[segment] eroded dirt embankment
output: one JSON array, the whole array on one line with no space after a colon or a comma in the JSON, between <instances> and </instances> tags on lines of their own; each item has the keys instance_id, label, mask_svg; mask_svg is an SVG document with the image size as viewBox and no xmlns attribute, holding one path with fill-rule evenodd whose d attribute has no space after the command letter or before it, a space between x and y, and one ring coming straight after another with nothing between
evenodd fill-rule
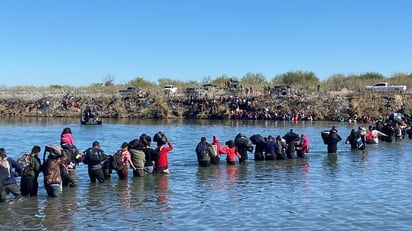
<instances>
[{"instance_id":1,"label":"eroded dirt embankment","mask_svg":"<svg viewBox=\"0 0 412 231\"><path fill-rule=\"evenodd\" d=\"M192 97L182 94L168 96L160 91L149 91L142 94L131 94L127 96L121 96L115 93L107 94L82 92L82 94L57 94L52 92L47 95L26 91L25 94L16 94L8 95L3 92L0 96L0 117L79 117L83 109L88 105L98 104L102 111L102 117L109 118L140 118L155 119L178 118L219 119L228 119L235 118L242 119L267 118L282 118L282 115L299 115L298 119L332 120L368 116L375 118L382 118L393 112L403 109L407 113L412 110L409 104L412 94L357 92L344 91L334 92L322 92L281 95L269 95L258 92L247 95L241 92L220 92L206 93L197 97ZM269 113L270 117L264 117Z\"/></svg>"}]
</instances>

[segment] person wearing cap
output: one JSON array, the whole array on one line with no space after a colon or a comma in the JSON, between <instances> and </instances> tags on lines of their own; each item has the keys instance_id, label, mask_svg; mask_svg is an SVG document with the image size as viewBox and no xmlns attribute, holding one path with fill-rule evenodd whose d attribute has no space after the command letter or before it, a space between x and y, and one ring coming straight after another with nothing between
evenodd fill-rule
<instances>
[{"instance_id":1,"label":"person wearing cap","mask_svg":"<svg viewBox=\"0 0 412 231\"><path fill-rule=\"evenodd\" d=\"M343 139L337 134L337 130L336 129L332 129L330 132L330 133L326 140L327 146L328 155L329 154L337 154L337 144Z\"/></svg>"},{"instance_id":2,"label":"person wearing cap","mask_svg":"<svg viewBox=\"0 0 412 231\"><path fill-rule=\"evenodd\" d=\"M88 174L91 182L94 183L98 180L102 184L105 180L103 169L103 164L108 158L108 157L100 147L100 145L98 141L94 141L91 147L84 151L84 156L83 163L87 165L88 165Z\"/></svg>"},{"instance_id":3,"label":"person wearing cap","mask_svg":"<svg viewBox=\"0 0 412 231\"><path fill-rule=\"evenodd\" d=\"M30 155L28 164L24 169L21 179L20 185L20 189L22 196L37 196L38 192L38 177L41 171L41 161L39 157L38 156L41 150L40 146L34 145L36 146L33 146L31 151L29 155ZM25 173L26 171L27 169L27 174Z\"/></svg>"},{"instance_id":4,"label":"person wearing cap","mask_svg":"<svg viewBox=\"0 0 412 231\"><path fill-rule=\"evenodd\" d=\"M10 193L14 195L14 199L9 203L13 203L17 201L21 198L21 193L16 181L15 176L21 176L23 171L23 169L20 163L19 163L13 159L7 156L6 151L4 148L0 148L0 156L1 160L0 161L3 169L2 170L6 175L6 176L2 183L2 189L0 195L0 201L2 202L6 201L7 197ZM16 170L13 173L12 169Z\"/></svg>"}]
</instances>

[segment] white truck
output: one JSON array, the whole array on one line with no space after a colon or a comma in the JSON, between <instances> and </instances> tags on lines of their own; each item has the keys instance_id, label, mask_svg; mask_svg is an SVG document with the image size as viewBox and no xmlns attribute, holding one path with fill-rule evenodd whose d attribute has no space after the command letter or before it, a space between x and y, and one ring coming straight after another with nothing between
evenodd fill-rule
<instances>
[{"instance_id":1,"label":"white truck","mask_svg":"<svg viewBox=\"0 0 412 231\"><path fill-rule=\"evenodd\" d=\"M403 91L406 91L407 87L404 85L391 85L387 82L379 82L375 84L370 86L366 86L365 89L370 91L377 92L398 91L401 92Z\"/></svg>"}]
</instances>

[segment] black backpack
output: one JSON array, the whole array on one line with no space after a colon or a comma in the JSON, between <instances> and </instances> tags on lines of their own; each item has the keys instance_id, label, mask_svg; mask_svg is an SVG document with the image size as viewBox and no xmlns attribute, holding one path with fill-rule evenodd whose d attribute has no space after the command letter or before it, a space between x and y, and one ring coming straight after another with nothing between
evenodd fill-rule
<instances>
[{"instance_id":1,"label":"black backpack","mask_svg":"<svg viewBox=\"0 0 412 231\"><path fill-rule=\"evenodd\" d=\"M197 148L196 149L197 153L200 158L201 159L206 156L208 155L208 144L206 143L200 142L202 143L199 143Z\"/></svg>"},{"instance_id":2,"label":"black backpack","mask_svg":"<svg viewBox=\"0 0 412 231\"><path fill-rule=\"evenodd\" d=\"M122 154L119 150L118 152L116 152L113 156L111 163L112 169L113 169L117 171L119 171L123 169L123 165Z\"/></svg>"}]
</instances>

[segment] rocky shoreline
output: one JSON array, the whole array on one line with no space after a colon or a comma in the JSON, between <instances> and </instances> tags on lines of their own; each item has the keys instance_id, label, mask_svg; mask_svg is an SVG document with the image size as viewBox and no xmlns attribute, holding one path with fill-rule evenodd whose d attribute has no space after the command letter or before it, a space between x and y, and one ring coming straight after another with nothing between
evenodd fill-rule
<instances>
[{"instance_id":1,"label":"rocky shoreline","mask_svg":"<svg viewBox=\"0 0 412 231\"><path fill-rule=\"evenodd\" d=\"M136 92L121 96L117 91L101 91L97 92L79 91L72 91L68 93L60 91L51 91L41 94L35 91L13 92L0 92L0 117L66 117L79 118L85 107L89 105L98 105L101 109L102 118L169 119L181 118L200 119L266 119L275 120L288 119L311 120L339 120L343 121L368 119L381 119L394 112L401 110L408 113L411 109L408 103L411 97L410 93L375 93L364 91L355 92L346 90L338 91L319 91L313 92L291 91L286 94L280 94L275 92L269 93L262 91L249 92L224 90L206 91L196 95L184 93L169 95L165 94L161 89L150 89L143 92Z\"/></svg>"}]
</instances>

